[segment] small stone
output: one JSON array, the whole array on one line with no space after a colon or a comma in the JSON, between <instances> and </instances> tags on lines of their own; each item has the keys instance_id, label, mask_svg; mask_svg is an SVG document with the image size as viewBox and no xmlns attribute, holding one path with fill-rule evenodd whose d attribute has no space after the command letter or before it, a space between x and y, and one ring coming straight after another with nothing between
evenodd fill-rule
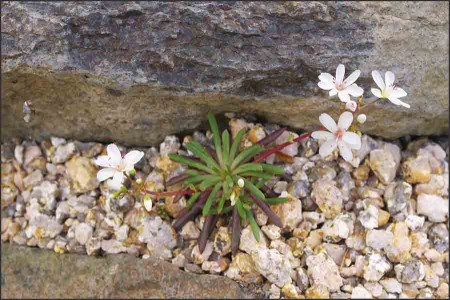
<instances>
[{"instance_id":1,"label":"small stone","mask_svg":"<svg viewBox=\"0 0 450 300\"><path fill-rule=\"evenodd\" d=\"M39 146L34 145L32 146L26 147L24 157L24 165L26 166L36 158L40 157L42 154L42 152Z\"/></svg>"},{"instance_id":2,"label":"small stone","mask_svg":"<svg viewBox=\"0 0 450 300\"><path fill-rule=\"evenodd\" d=\"M263 225L261 229L267 237L271 240L276 240L280 238L281 236L281 230L278 226L271 224L270 225L264 226Z\"/></svg>"},{"instance_id":3,"label":"small stone","mask_svg":"<svg viewBox=\"0 0 450 300\"><path fill-rule=\"evenodd\" d=\"M428 220L432 222L445 222L447 218L449 213L448 208L448 200L436 195L420 194L417 198L417 213L428 217Z\"/></svg>"},{"instance_id":4,"label":"small stone","mask_svg":"<svg viewBox=\"0 0 450 300\"><path fill-rule=\"evenodd\" d=\"M402 262L407 260L410 256L410 252L412 245L412 243L409 237L409 230L405 222L398 222L390 225L387 230L392 232L394 236L393 243L392 245L385 248L386 253L390 261L395 262Z\"/></svg>"},{"instance_id":5,"label":"small stone","mask_svg":"<svg viewBox=\"0 0 450 300\"><path fill-rule=\"evenodd\" d=\"M192 263L189 263L185 264L185 271L190 273L201 274L203 273L203 271L200 266L197 265Z\"/></svg>"},{"instance_id":6,"label":"small stone","mask_svg":"<svg viewBox=\"0 0 450 300\"><path fill-rule=\"evenodd\" d=\"M27 237L30 238L34 236L35 238L40 239L48 237L50 238L54 238L63 231L63 226L57 222L56 218L51 217L43 214L38 214L31 218L28 225L25 231Z\"/></svg>"},{"instance_id":7,"label":"small stone","mask_svg":"<svg viewBox=\"0 0 450 300\"><path fill-rule=\"evenodd\" d=\"M320 210L324 213L326 218L333 218L342 211L343 196L340 190L336 186L336 182L334 181L319 179L313 185L313 190L311 196L315 203L319 206Z\"/></svg>"},{"instance_id":8,"label":"small stone","mask_svg":"<svg viewBox=\"0 0 450 300\"><path fill-rule=\"evenodd\" d=\"M97 172L97 168L93 164L92 160L84 157L75 156L66 163L66 167L67 173L71 181L73 189L75 193L84 193L88 192L97 188L99 184L96 177Z\"/></svg>"},{"instance_id":9,"label":"small stone","mask_svg":"<svg viewBox=\"0 0 450 300\"><path fill-rule=\"evenodd\" d=\"M402 291L402 285L397 279L393 278L388 278L380 280L380 282L383 286L386 291L390 293L396 293L400 294Z\"/></svg>"},{"instance_id":10,"label":"small stone","mask_svg":"<svg viewBox=\"0 0 450 300\"><path fill-rule=\"evenodd\" d=\"M297 270L297 274L295 275L297 287L301 290L299 291L304 291L309 285L309 280L308 276L306 272L303 268L298 268Z\"/></svg>"},{"instance_id":11,"label":"small stone","mask_svg":"<svg viewBox=\"0 0 450 300\"><path fill-rule=\"evenodd\" d=\"M214 237L214 249L220 256L224 256L231 252L231 236L229 231L227 227L221 226L215 234Z\"/></svg>"},{"instance_id":12,"label":"small stone","mask_svg":"<svg viewBox=\"0 0 450 300\"><path fill-rule=\"evenodd\" d=\"M327 286L320 284L316 284L318 285L314 285L307 289L305 295L307 299L329 299L330 297L329 291L327 287Z\"/></svg>"},{"instance_id":13,"label":"small stone","mask_svg":"<svg viewBox=\"0 0 450 300\"><path fill-rule=\"evenodd\" d=\"M204 261L202 264L202 270L206 271L212 274L217 274L221 273L227 269L229 264L229 259L227 258L220 258L216 261Z\"/></svg>"},{"instance_id":14,"label":"small stone","mask_svg":"<svg viewBox=\"0 0 450 300\"><path fill-rule=\"evenodd\" d=\"M256 270L266 278L267 280L281 288L286 284L293 282L290 276L291 270L291 265L288 259L284 256L274 249L261 248L257 251L253 251L251 254L252 259L255 265Z\"/></svg>"},{"instance_id":15,"label":"small stone","mask_svg":"<svg viewBox=\"0 0 450 300\"><path fill-rule=\"evenodd\" d=\"M354 170L352 173L354 177L355 178L361 180L367 180L369 177L370 169L368 165L367 164L363 164Z\"/></svg>"},{"instance_id":16,"label":"small stone","mask_svg":"<svg viewBox=\"0 0 450 300\"><path fill-rule=\"evenodd\" d=\"M86 246L86 250L87 254L91 256L95 256L99 254L102 244L101 240L98 238L91 237L87 242L85 246Z\"/></svg>"},{"instance_id":17,"label":"small stone","mask_svg":"<svg viewBox=\"0 0 450 300\"><path fill-rule=\"evenodd\" d=\"M298 135L297 134L293 132L285 131L275 140L275 145L279 145L292 140L298 137ZM286 155L293 157L297 155L298 153L299 142L295 142L283 148L280 152Z\"/></svg>"},{"instance_id":18,"label":"small stone","mask_svg":"<svg viewBox=\"0 0 450 300\"><path fill-rule=\"evenodd\" d=\"M387 248L388 247L393 245L393 243L394 235L389 231L381 230L377 230L373 229L375 230L369 230L366 235L366 242L367 246L368 246L375 250L382 250Z\"/></svg>"},{"instance_id":19,"label":"small stone","mask_svg":"<svg viewBox=\"0 0 450 300\"><path fill-rule=\"evenodd\" d=\"M147 243L147 248L152 256L157 257L167 258L171 256L170 252L176 245L176 234L172 226L171 226L160 218L159 216L147 216L149 215L143 217L142 223L143 225L139 228L139 232L138 239L140 242Z\"/></svg>"},{"instance_id":20,"label":"small stone","mask_svg":"<svg viewBox=\"0 0 450 300\"><path fill-rule=\"evenodd\" d=\"M161 172L157 171L152 171L147 177L145 180L144 185L147 190L149 190L157 192L163 191L165 187L164 184L164 176ZM151 197L155 198L153 195Z\"/></svg>"},{"instance_id":21,"label":"small stone","mask_svg":"<svg viewBox=\"0 0 450 300\"><path fill-rule=\"evenodd\" d=\"M184 240L194 240L198 239L200 235L200 231L197 227L193 221L188 221L183 227L180 233Z\"/></svg>"},{"instance_id":22,"label":"small stone","mask_svg":"<svg viewBox=\"0 0 450 300\"><path fill-rule=\"evenodd\" d=\"M302 204L300 200L294 197L286 192L284 192L279 196L288 198L288 201L280 204L272 205L271 206L272 211L280 218L284 226L282 230L288 231L292 230L298 226L302 219Z\"/></svg>"},{"instance_id":23,"label":"small stone","mask_svg":"<svg viewBox=\"0 0 450 300\"><path fill-rule=\"evenodd\" d=\"M66 140L63 138L56 137L52 137L50 138L51 144L55 147L57 147L66 143Z\"/></svg>"},{"instance_id":24,"label":"small stone","mask_svg":"<svg viewBox=\"0 0 450 300\"><path fill-rule=\"evenodd\" d=\"M327 253L333 260L336 264L336 265L340 266L342 263L347 249L345 245L341 245L326 243L324 243L323 246Z\"/></svg>"},{"instance_id":25,"label":"small stone","mask_svg":"<svg viewBox=\"0 0 450 300\"><path fill-rule=\"evenodd\" d=\"M403 176L406 181L410 183L426 183L430 181L431 177L431 167L429 163L429 160L427 156L422 155L413 159L409 159L404 162L402 168Z\"/></svg>"},{"instance_id":26,"label":"small stone","mask_svg":"<svg viewBox=\"0 0 450 300\"><path fill-rule=\"evenodd\" d=\"M361 212L359 216L359 220L363 226L367 229L373 229L378 227L379 226L378 217L378 209L377 207L373 205L369 205L369 207L365 210Z\"/></svg>"},{"instance_id":27,"label":"small stone","mask_svg":"<svg viewBox=\"0 0 450 300\"><path fill-rule=\"evenodd\" d=\"M365 280L375 282L380 280L392 267L392 266L387 259L383 256L379 254L371 254L366 261L366 263L364 267L364 278Z\"/></svg>"},{"instance_id":28,"label":"small stone","mask_svg":"<svg viewBox=\"0 0 450 300\"><path fill-rule=\"evenodd\" d=\"M113 212L120 212L125 213L132 209L134 206L134 198L129 194L125 194L121 197L112 197L110 200L110 207Z\"/></svg>"},{"instance_id":29,"label":"small stone","mask_svg":"<svg viewBox=\"0 0 450 300\"><path fill-rule=\"evenodd\" d=\"M371 151L370 154L369 165L372 170L378 178L383 184L388 184L394 180L398 166L398 163L393 153L385 148L382 149L376 149Z\"/></svg>"},{"instance_id":30,"label":"small stone","mask_svg":"<svg viewBox=\"0 0 450 300\"><path fill-rule=\"evenodd\" d=\"M352 289L351 299L371 299L373 298L371 293L361 285L359 285Z\"/></svg>"},{"instance_id":31,"label":"small stone","mask_svg":"<svg viewBox=\"0 0 450 300\"><path fill-rule=\"evenodd\" d=\"M397 214L405 209L411 197L412 193L412 186L405 182L396 182L389 184L386 188L384 195L384 199L388 207L388 211L392 214Z\"/></svg>"},{"instance_id":32,"label":"small stone","mask_svg":"<svg viewBox=\"0 0 450 300\"><path fill-rule=\"evenodd\" d=\"M449 287L448 283L442 282L444 283L441 283L435 293L440 298L444 299L448 299L449 297Z\"/></svg>"},{"instance_id":33,"label":"small stone","mask_svg":"<svg viewBox=\"0 0 450 300\"><path fill-rule=\"evenodd\" d=\"M306 260L306 263L308 267L307 273L314 284L317 285L321 284L326 286L330 291L338 291L343 284L343 281L340 275L338 267L334 261L323 253L320 254L308 256Z\"/></svg>"},{"instance_id":34,"label":"small stone","mask_svg":"<svg viewBox=\"0 0 450 300\"><path fill-rule=\"evenodd\" d=\"M123 242L127 240L129 231L129 226L125 224L124 224L117 228L114 233L116 240Z\"/></svg>"},{"instance_id":35,"label":"small stone","mask_svg":"<svg viewBox=\"0 0 450 300\"><path fill-rule=\"evenodd\" d=\"M405 221L407 225L411 230L415 231L423 226L426 218L415 215L408 215L408 216Z\"/></svg>"},{"instance_id":36,"label":"small stone","mask_svg":"<svg viewBox=\"0 0 450 300\"><path fill-rule=\"evenodd\" d=\"M208 259L211 255L213 251L213 243L212 243L209 241L208 241L203 252L201 254L199 248L199 247L197 244L193 249L191 255L192 261L196 264L202 264L203 262L208 260Z\"/></svg>"},{"instance_id":37,"label":"small stone","mask_svg":"<svg viewBox=\"0 0 450 300\"><path fill-rule=\"evenodd\" d=\"M412 261L408 261L405 265L401 264L396 265L394 268L396 275L397 280L398 280L403 283L411 283L423 280L425 276L425 270L424 266L422 262L418 260L410 260Z\"/></svg>"},{"instance_id":38,"label":"small stone","mask_svg":"<svg viewBox=\"0 0 450 300\"><path fill-rule=\"evenodd\" d=\"M295 180L289 184L287 189L288 193L297 198L304 198L310 194L310 189L309 182L306 180Z\"/></svg>"},{"instance_id":39,"label":"small stone","mask_svg":"<svg viewBox=\"0 0 450 300\"><path fill-rule=\"evenodd\" d=\"M101 249L107 253L110 254L115 254L125 252L127 251L127 249L123 244L123 243L113 239L109 240L105 240L101 241Z\"/></svg>"},{"instance_id":40,"label":"small stone","mask_svg":"<svg viewBox=\"0 0 450 300\"><path fill-rule=\"evenodd\" d=\"M25 188L29 188L30 187L35 186L42 182L44 178L42 173L41 170L36 170L24 178L23 179L23 183Z\"/></svg>"},{"instance_id":41,"label":"small stone","mask_svg":"<svg viewBox=\"0 0 450 300\"><path fill-rule=\"evenodd\" d=\"M390 218L390 214L384 210L378 209L378 227L381 227L388 223L388 222Z\"/></svg>"},{"instance_id":42,"label":"small stone","mask_svg":"<svg viewBox=\"0 0 450 300\"><path fill-rule=\"evenodd\" d=\"M378 298L382 295L383 291L383 289L382 285L376 282L367 282L365 283L364 284L364 288L368 291L369 291L371 295L377 298Z\"/></svg>"},{"instance_id":43,"label":"small stone","mask_svg":"<svg viewBox=\"0 0 450 300\"><path fill-rule=\"evenodd\" d=\"M268 294L269 299L279 299L281 296L281 289L274 284L272 284L269 289Z\"/></svg>"},{"instance_id":44,"label":"small stone","mask_svg":"<svg viewBox=\"0 0 450 300\"><path fill-rule=\"evenodd\" d=\"M14 151L14 156L18 163L21 164L23 163L24 159L24 147L21 145L16 145Z\"/></svg>"},{"instance_id":45,"label":"small stone","mask_svg":"<svg viewBox=\"0 0 450 300\"><path fill-rule=\"evenodd\" d=\"M429 231L429 236L434 248L439 252L442 253L446 252L449 248L449 233L448 229L445 224L436 224L431 227Z\"/></svg>"},{"instance_id":46,"label":"small stone","mask_svg":"<svg viewBox=\"0 0 450 300\"><path fill-rule=\"evenodd\" d=\"M345 213L341 213L332 220L327 221L322 227L324 241L338 242L342 239L347 239L353 232L353 226L354 222L351 216Z\"/></svg>"},{"instance_id":47,"label":"small stone","mask_svg":"<svg viewBox=\"0 0 450 300\"><path fill-rule=\"evenodd\" d=\"M52 160L53 163L58 164L63 163L70 159L76 152L76 147L74 143L67 143L69 144L61 145L57 147L53 157Z\"/></svg>"},{"instance_id":48,"label":"small stone","mask_svg":"<svg viewBox=\"0 0 450 300\"><path fill-rule=\"evenodd\" d=\"M57 185L48 181L44 181L39 185L34 187L30 196L30 198L34 198L38 200L38 201L43 207L45 212L51 214L55 211L57 204L57 198L59 194L59 190Z\"/></svg>"},{"instance_id":49,"label":"small stone","mask_svg":"<svg viewBox=\"0 0 450 300\"><path fill-rule=\"evenodd\" d=\"M179 139L175 136L166 136L163 142L163 143L160 144L160 152L161 156L166 156L170 154L176 154L180 148L180 146Z\"/></svg>"},{"instance_id":50,"label":"small stone","mask_svg":"<svg viewBox=\"0 0 450 300\"><path fill-rule=\"evenodd\" d=\"M285 181L280 181L276 183L273 189L275 193L280 194L283 192L285 192L287 189L288 183Z\"/></svg>"},{"instance_id":51,"label":"small stone","mask_svg":"<svg viewBox=\"0 0 450 300\"><path fill-rule=\"evenodd\" d=\"M260 249L262 249L267 248L267 241L264 235L263 235L261 231L260 232L260 240L259 242L255 239L252 231L249 225L241 231L241 236L240 240L239 249L249 254L250 254L255 251L260 251Z\"/></svg>"},{"instance_id":52,"label":"small stone","mask_svg":"<svg viewBox=\"0 0 450 300\"><path fill-rule=\"evenodd\" d=\"M186 258L183 253L180 253L172 259L172 264L176 265L177 267L182 268L185 266L186 262Z\"/></svg>"},{"instance_id":53,"label":"small stone","mask_svg":"<svg viewBox=\"0 0 450 300\"><path fill-rule=\"evenodd\" d=\"M448 174L447 176L432 174L431 177L430 181L427 183L416 184L415 189L416 194L432 194L442 196L448 196L449 182Z\"/></svg>"},{"instance_id":54,"label":"small stone","mask_svg":"<svg viewBox=\"0 0 450 300\"><path fill-rule=\"evenodd\" d=\"M75 238L81 245L85 245L91 237L93 233L93 230L91 226L85 223L80 223L82 224L77 225L75 231Z\"/></svg>"},{"instance_id":55,"label":"small stone","mask_svg":"<svg viewBox=\"0 0 450 300\"><path fill-rule=\"evenodd\" d=\"M291 283L287 283L289 284L284 285L281 290L285 297L289 299L297 299L299 296L294 285Z\"/></svg>"}]
</instances>

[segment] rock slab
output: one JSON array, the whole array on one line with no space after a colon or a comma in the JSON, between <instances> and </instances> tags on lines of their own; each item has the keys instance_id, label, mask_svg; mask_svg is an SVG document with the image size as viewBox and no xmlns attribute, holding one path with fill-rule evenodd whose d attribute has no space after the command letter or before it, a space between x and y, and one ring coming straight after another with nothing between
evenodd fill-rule
<instances>
[{"instance_id":1,"label":"rock slab","mask_svg":"<svg viewBox=\"0 0 450 300\"><path fill-rule=\"evenodd\" d=\"M141 298L234 298L238 299L247 298L256 298L251 293L240 288L238 284L230 279L212 275L200 275L184 272L168 262L150 259L144 260L128 255L113 255L102 258L95 258L84 255L68 254L59 255L49 251L7 244L1 244L2 253L1 298L8 298Z\"/></svg>"},{"instance_id":2,"label":"rock slab","mask_svg":"<svg viewBox=\"0 0 450 300\"><path fill-rule=\"evenodd\" d=\"M387 138L395 138L409 134L416 135L441 134L448 131L448 62L449 2L247 2L124 2L5 2L1 4L2 40L2 138L17 136L39 138L54 136L104 142L114 141L128 145L146 146L158 143L167 135L188 131L206 125L206 112L249 112L269 121L299 129L318 129L320 112L336 112L340 101L329 99L327 93L317 88L318 76L321 72L334 73L339 62L345 64L348 73L358 68L362 74L358 82L370 97L370 88L375 87L370 74L372 70L394 71L397 84L409 93L404 101L412 105L410 110L384 102L372 106L363 128L366 133ZM32 113L30 121L24 123L23 103L29 101Z\"/></svg>"}]
</instances>

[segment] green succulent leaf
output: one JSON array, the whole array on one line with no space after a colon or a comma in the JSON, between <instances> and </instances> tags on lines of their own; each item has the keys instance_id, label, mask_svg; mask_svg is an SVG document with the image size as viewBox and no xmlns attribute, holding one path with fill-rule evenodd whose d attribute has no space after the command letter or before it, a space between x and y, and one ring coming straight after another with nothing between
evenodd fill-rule
<instances>
[{"instance_id":1,"label":"green succulent leaf","mask_svg":"<svg viewBox=\"0 0 450 300\"><path fill-rule=\"evenodd\" d=\"M248 176L252 177L261 178L267 180L269 180L273 178L273 176L274 175L261 172L257 172L249 171L250 172L246 172L239 174L242 176ZM255 183L255 187L256 186L259 188L263 185L259 186L258 187Z\"/></svg>"},{"instance_id":2,"label":"green succulent leaf","mask_svg":"<svg viewBox=\"0 0 450 300\"><path fill-rule=\"evenodd\" d=\"M217 184L221 181L221 178L218 176L213 177L211 176L210 178L206 179L203 181L202 182L199 187L200 187L200 189L204 191L205 190L208 188Z\"/></svg>"},{"instance_id":3,"label":"green succulent leaf","mask_svg":"<svg viewBox=\"0 0 450 300\"><path fill-rule=\"evenodd\" d=\"M229 160L230 144L230 138L229 134L227 130L224 130L222 134L222 149L224 164L227 165L228 165Z\"/></svg>"},{"instance_id":4,"label":"green succulent leaf","mask_svg":"<svg viewBox=\"0 0 450 300\"><path fill-rule=\"evenodd\" d=\"M262 164L261 162L262 169L263 167L264 172L270 173L276 175L281 175L285 173L285 169L279 166L272 165L266 164Z\"/></svg>"},{"instance_id":5,"label":"green succulent leaf","mask_svg":"<svg viewBox=\"0 0 450 300\"><path fill-rule=\"evenodd\" d=\"M187 207L192 207L199 197L201 193L199 192L194 193L192 196L191 196L187 202Z\"/></svg>"},{"instance_id":6,"label":"green succulent leaf","mask_svg":"<svg viewBox=\"0 0 450 300\"><path fill-rule=\"evenodd\" d=\"M219 214L220 213L221 213L224 206L225 200L226 200L225 195L225 194L222 190L222 192L221 201L220 199L217 209Z\"/></svg>"},{"instance_id":7,"label":"green succulent leaf","mask_svg":"<svg viewBox=\"0 0 450 300\"><path fill-rule=\"evenodd\" d=\"M250 181L246 180L245 183L245 187L253 194L260 199L265 199L265 195L252 183Z\"/></svg>"},{"instance_id":8,"label":"green succulent leaf","mask_svg":"<svg viewBox=\"0 0 450 300\"><path fill-rule=\"evenodd\" d=\"M233 141L230 151L229 157L229 161L232 162L235 158L235 156L238 150L240 142L242 138L245 134L246 133L246 129L241 129L238 133Z\"/></svg>"},{"instance_id":9,"label":"green succulent leaf","mask_svg":"<svg viewBox=\"0 0 450 300\"><path fill-rule=\"evenodd\" d=\"M257 163L249 163L241 165L240 166L236 168L233 172L235 174L240 174L244 172L254 171L259 172L263 171L263 169L261 165Z\"/></svg>"},{"instance_id":10,"label":"green succulent leaf","mask_svg":"<svg viewBox=\"0 0 450 300\"><path fill-rule=\"evenodd\" d=\"M232 163L231 168L231 170L233 170L244 160L253 156L259 152L262 148L262 146L256 144L252 146L239 153Z\"/></svg>"},{"instance_id":11,"label":"green succulent leaf","mask_svg":"<svg viewBox=\"0 0 450 300\"><path fill-rule=\"evenodd\" d=\"M284 203L289 201L289 199L287 198L282 197L278 198L268 198L264 199L265 203L269 204L270 205Z\"/></svg>"},{"instance_id":12,"label":"green succulent leaf","mask_svg":"<svg viewBox=\"0 0 450 300\"><path fill-rule=\"evenodd\" d=\"M240 199L237 199L235 204L237 208L238 212L239 215L242 220L245 220L247 217L245 210L243 207L243 205Z\"/></svg>"},{"instance_id":13,"label":"green succulent leaf","mask_svg":"<svg viewBox=\"0 0 450 300\"><path fill-rule=\"evenodd\" d=\"M260 230L258 225L255 220L252 212L251 209L247 209L249 210L246 210L246 214L249 221L250 226L253 234L255 238L259 243L260 239Z\"/></svg>"},{"instance_id":14,"label":"green succulent leaf","mask_svg":"<svg viewBox=\"0 0 450 300\"><path fill-rule=\"evenodd\" d=\"M220 136L218 128L217 122L214 116L210 111L208 114L208 120L213 134L213 138L216 151L219 162L222 167L223 165L223 158L221 150L221 143Z\"/></svg>"},{"instance_id":15,"label":"green succulent leaf","mask_svg":"<svg viewBox=\"0 0 450 300\"><path fill-rule=\"evenodd\" d=\"M197 169L202 170L208 173L215 175L216 173L215 171L199 162L192 160L188 158L183 157L176 154L169 154L169 158L174 161L177 162L190 166Z\"/></svg>"},{"instance_id":16,"label":"green succulent leaf","mask_svg":"<svg viewBox=\"0 0 450 300\"><path fill-rule=\"evenodd\" d=\"M202 145L197 142L193 141L191 141L185 145L188 150L192 152L192 153L203 161L211 168L216 169L216 171L219 171L220 169L219 165L216 162L204 148Z\"/></svg>"},{"instance_id":17,"label":"green succulent leaf","mask_svg":"<svg viewBox=\"0 0 450 300\"><path fill-rule=\"evenodd\" d=\"M216 198L217 193L219 190L221 186L221 184L219 183L217 183L214 188L211 192L204 206L203 205L202 213L205 217L208 214Z\"/></svg>"}]
</instances>

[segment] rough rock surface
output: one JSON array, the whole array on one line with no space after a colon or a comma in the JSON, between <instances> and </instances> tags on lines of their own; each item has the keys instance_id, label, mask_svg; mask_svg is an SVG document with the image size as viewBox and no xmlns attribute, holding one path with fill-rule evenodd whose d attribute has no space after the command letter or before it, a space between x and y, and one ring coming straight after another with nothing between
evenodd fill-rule
<instances>
[{"instance_id":1,"label":"rough rock surface","mask_svg":"<svg viewBox=\"0 0 450 300\"><path fill-rule=\"evenodd\" d=\"M238 284L227 278L211 275L199 275L183 272L170 263L155 259L142 260L128 255L115 255L100 259L82 255L71 254L65 255L55 255L53 252L7 244L2 244L2 270L1 293L2 298L127 298L255 298L251 293L240 288Z\"/></svg>"},{"instance_id":2,"label":"rough rock surface","mask_svg":"<svg viewBox=\"0 0 450 300\"><path fill-rule=\"evenodd\" d=\"M322 72L334 73L337 65L343 62L348 70L362 69L358 84L365 88L367 97L374 86L370 74L373 69L395 72L397 83L409 93L405 101L411 104L410 110L382 103L371 106L370 115L363 129L367 133L393 138L409 134L420 135L448 132L448 2L232 2L228 3L210 2L6 2L2 3L2 85L8 88L2 89L2 138L17 136L39 138L55 135L83 140L114 141L129 145L150 145L159 142L167 135L194 129L205 123L205 112L251 112L269 121L309 130L317 127L319 113L336 111L338 101L332 101L317 86L317 76ZM32 115L29 123L22 122L24 101L31 102Z\"/></svg>"}]
</instances>

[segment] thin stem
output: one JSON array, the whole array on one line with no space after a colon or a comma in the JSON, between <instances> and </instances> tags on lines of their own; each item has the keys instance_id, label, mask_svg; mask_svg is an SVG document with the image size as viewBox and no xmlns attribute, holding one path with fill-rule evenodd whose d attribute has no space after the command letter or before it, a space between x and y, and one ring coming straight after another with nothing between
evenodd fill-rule
<instances>
[{"instance_id":1,"label":"thin stem","mask_svg":"<svg viewBox=\"0 0 450 300\"><path fill-rule=\"evenodd\" d=\"M358 108L360 109L356 110L359 111L371 105L379 100L380 99L376 98L375 99L365 104Z\"/></svg>"},{"instance_id":2,"label":"thin stem","mask_svg":"<svg viewBox=\"0 0 450 300\"><path fill-rule=\"evenodd\" d=\"M266 158L272 154L277 152L290 145L294 143L304 139L310 136L312 134L310 133L306 133L302 135L301 135L290 142L286 142L277 146L267 150L267 151L260 155L255 158L254 161L255 163L263 161Z\"/></svg>"},{"instance_id":3,"label":"thin stem","mask_svg":"<svg viewBox=\"0 0 450 300\"><path fill-rule=\"evenodd\" d=\"M261 208L271 221L273 224L281 228L285 227L284 226L283 223L279 217L273 212L267 204L253 194L249 193L250 197L255 201L255 204Z\"/></svg>"}]
</instances>

